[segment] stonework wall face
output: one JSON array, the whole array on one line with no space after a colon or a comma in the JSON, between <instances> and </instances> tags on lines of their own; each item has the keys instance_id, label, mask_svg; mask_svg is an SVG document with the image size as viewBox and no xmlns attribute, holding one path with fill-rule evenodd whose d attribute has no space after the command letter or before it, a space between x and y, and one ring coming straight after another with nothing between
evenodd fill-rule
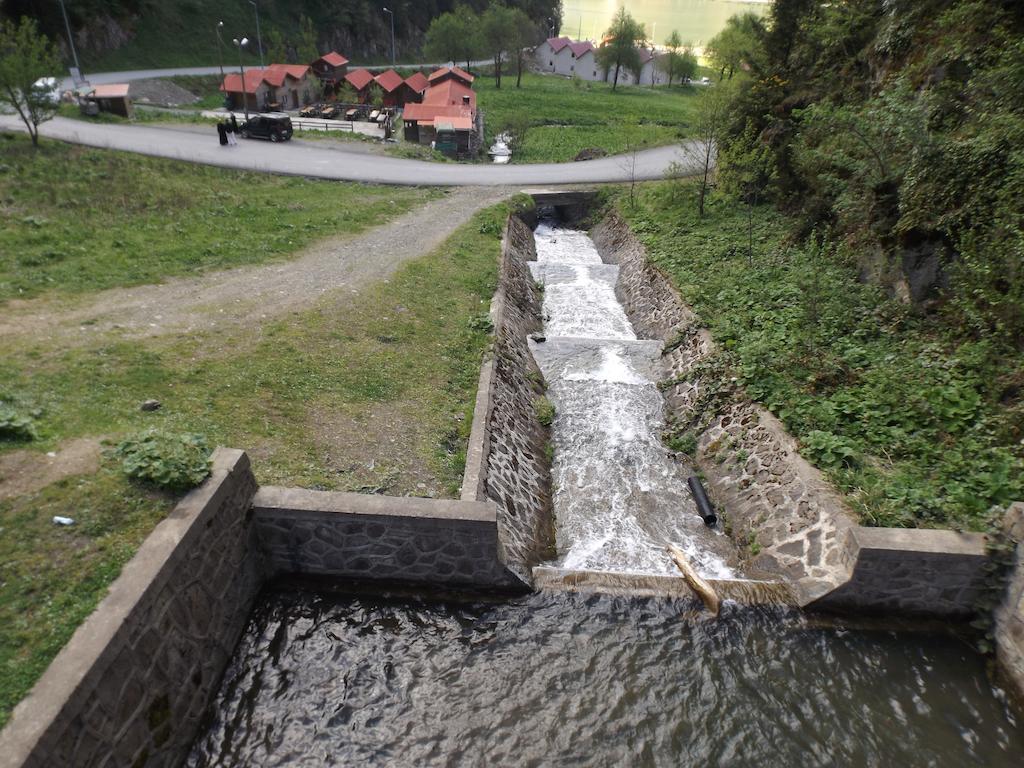
<instances>
[{"instance_id":1,"label":"stonework wall face","mask_svg":"<svg viewBox=\"0 0 1024 768\"><path fill-rule=\"evenodd\" d=\"M502 565L497 556L498 548L495 510L490 503L363 496L356 494L314 492L297 489L263 488L254 500L255 522L264 556L274 572L373 580L384 580L471 587L522 588L523 584ZM463 517L452 516L463 510Z\"/></svg>"},{"instance_id":2,"label":"stonework wall face","mask_svg":"<svg viewBox=\"0 0 1024 768\"><path fill-rule=\"evenodd\" d=\"M178 766L188 753L203 712L235 647L263 578L247 515L256 484L244 452L219 450L212 479L187 497L154 531L111 588L109 595L76 633L27 698L18 707L0 739L0 764L53 768L64 766Z\"/></svg>"},{"instance_id":3,"label":"stonework wall face","mask_svg":"<svg viewBox=\"0 0 1024 768\"><path fill-rule=\"evenodd\" d=\"M1004 533L1016 544L1014 563L1003 604L997 613L996 637L997 653L1001 674L1015 691L1019 701L1024 704L1024 502L1018 502L1010 507L1004 521Z\"/></svg>"},{"instance_id":4,"label":"stonework wall face","mask_svg":"<svg viewBox=\"0 0 1024 768\"><path fill-rule=\"evenodd\" d=\"M774 416L735 392L703 424L697 435L698 447L694 459L709 481L709 489L730 524L733 538L742 545L750 545L743 572L750 578L782 578L804 586L804 599L812 599L843 582L847 575L844 548L845 534L853 524L851 515L821 474L798 455L795 443ZM662 271L648 262L645 248L618 215L613 212L591 232L603 260L621 266L617 294L640 337L666 340L663 356L665 379L663 383L669 424L692 424L705 415L700 396L706 384L699 366L714 354L715 344Z\"/></svg>"},{"instance_id":5,"label":"stonework wall face","mask_svg":"<svg viewBox=\"0 0 1024 768\"><path fill-rule=\"evenodd\" d=\"M847 557L853 566L850 580L813 604L812 608L853 613L868 613L968 618L973 615L988 586L986 566L988 562L984 536L980 534L961 534L950 531L855 528L847 539Z\"/></svg>"},{"instance_id":6,"label":"stonework wall face","mask_svg":"<svg viewBox=\"0 0 1024 768\"><path fill-rule=\"evenodd\" d=\"M541 300L526 261L537 259L532 230L517 217L511 216L507 225L499 276L499 288L494 300L495 339L490 413L488 419L488 444L483 492L498 506L499 551L504 563L528 580L529 567L553 555L554 541L550 468L546 453L548 430L537 420L535 400L543 394L542 377L528 346L528 335L542 329Z\"/></svg>"}]
</instances>

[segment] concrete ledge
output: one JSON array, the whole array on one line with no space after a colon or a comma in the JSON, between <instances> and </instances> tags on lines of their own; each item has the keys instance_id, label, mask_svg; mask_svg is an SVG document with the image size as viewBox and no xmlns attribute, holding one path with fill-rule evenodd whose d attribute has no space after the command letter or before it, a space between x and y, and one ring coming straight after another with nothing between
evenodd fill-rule
<instances>
[{"instance_id":1,"label":"concrete ledge","mask_svg":"<svg viewBox=\"0 0 1024 768\"><path fill-rule=\"evenodd\" d=\"M871 614L898 613L908 615L959 618L967 618L975 613L987 587L987 537L983 534L924 529L885 529L854 526L850 529L845 542L846 558L851 568L850 578L846 582L810 603L810 609Z\"/></svg>"},{"instance_id":2,"label":"concrete ledge","mask_svg":"<svg viewBox=\"0 0 1024 768\"><path fill-rule=\"evenodd\" d=\"M494 382L494 363L488 359L481 367L470 435L467 447L465 467L460 496L462 501L477 501L485 499L487 464L490 446L490 433L488 425L491 412Z\"/></svg>"},{"instance_id":3,"label":"concrete ledge","mask_svg":"<svg viewBox=\"0 0 1024 768\"><path fill-rule=\"evenodd\" d=\"M538 566L533 569L534 584L537 589L551 591L589 592L604 594L646 597L657 597L699 601L682 576L637 574L616 572L580 571L547 566ZM742 605L787 606L796 607L797 601L789 586L781 582L734 579L707 579L708 583L713 587L722 600L729 600Z\"/></svg>"},{"instance_id":4,"label":"concrete ledge","mask_svg":"<svg viewBox=\"0 0 1024 768\"><path fill-rule=\"evenodd\" d=\"M259 490L253 501L254 522L266 561L277 573L405 582L480 588L523 589L525 585L499 561L497 511L491 502L422 499L267 487Z\"/></svg>"},{"instance_id":5,"label":"concrete ledge","mask_svg":"<svg viewBox=\"0 0 1024 768\"><path fill-rule=\"evenodd\" d=\"M189 493L151 533L111 587L108 594L76 632L25 699L17 707L0 737L0 766L178 765L187 755L201 715L232 652L263 577L257 561L251 559L246 515L255 487L247 456L241 451L219 448L214 454L212 475L203 485Z\"/></svg>"}]
</instances>

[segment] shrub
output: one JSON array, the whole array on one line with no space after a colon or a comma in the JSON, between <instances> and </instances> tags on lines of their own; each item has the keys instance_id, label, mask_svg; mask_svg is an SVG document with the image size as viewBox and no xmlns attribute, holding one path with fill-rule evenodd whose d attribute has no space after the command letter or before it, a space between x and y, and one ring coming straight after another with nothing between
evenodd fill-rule
<instances>
[{"instance_id":1,"label":"shrub","mask_svg":"<svg viewBox=\"0 0 1024 768\"><path fill-rule=\"evenodd\" d=\"M812 430L801 441L804 453L817 465L824 468L833 468L845 465L852 466L856 464L856 451L848 441L842 437L829 432L818 430Z\"/></svg>"},{"instance_id":2,"label":"shrub","mask_svg":"<svg viewBox=\"0 0 1024 768\"><path fill-rule=\"evenodd\" d=\"M121 460L124 472L132 479L170 491L184 491L199 485L210 473L210 451L205 436L194 434L180 434L151 429L128 438L115 447L114 455Z\"/></svg>"},{"instance_id":3,"label":"shrub","mask_svg":"<svg viewBox=\"0 0 1024 768\"><path fill-rule=\"evenodd\" d=\"M539 422L545 427L549 427L553 422L555 414L554 406L546 396L539 396L534 401L535 411Z\"/></svg>"},{"instance_id":4,"label":"shrub","mask_svg":"<svg viewBox=\"0 0 1024 768\"><path fill-rule=\"evenodd\" d=\"M38 435L35 428L34 419L29 415L23 413L9 405L0 403L0 440L13 441L30 441L36 439Z\"/></svg>"}]
</instances>

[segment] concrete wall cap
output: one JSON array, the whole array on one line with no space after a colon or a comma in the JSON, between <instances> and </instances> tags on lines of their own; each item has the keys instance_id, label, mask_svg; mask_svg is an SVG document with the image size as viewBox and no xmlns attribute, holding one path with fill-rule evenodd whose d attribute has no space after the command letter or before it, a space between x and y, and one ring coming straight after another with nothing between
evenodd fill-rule
<instances>
[{"instance_id":1,"label":"concrete wall cap","mask_svg":"<svg viewBox=\"0 0 1024 768\"><path fill-rule=\"evenodd\" d=\"M492 502L467 501L410 497L393 497L377 495L264 486L258 490L253 500L253 508L257 514L320 514L327 513L402 517L494 523L496 519L496 509Z\"/></svg>"}]
</instances>

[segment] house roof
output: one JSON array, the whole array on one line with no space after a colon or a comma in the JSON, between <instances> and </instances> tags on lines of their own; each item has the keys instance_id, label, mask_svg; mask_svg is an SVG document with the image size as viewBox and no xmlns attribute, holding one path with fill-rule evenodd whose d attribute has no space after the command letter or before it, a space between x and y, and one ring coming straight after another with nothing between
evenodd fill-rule
<instances>
[{"instance_id":1,"label":"house roof","mask_svg":"<svg viewBox=\"0 0 1024 768\"><path fill-rule=\"evenodd\" d=\"M284 84L286 78L290 78L299 80L306 76L310 68L308 65L271 64L263 70L264 76L264 80L275 87L279 87Z\"/></svg>"},{"instance_id":2,"label":"house roof","mask_svg":"<svg viewBox=\"0 0 1024 768\"><path fill-rule=\"evenodd\" d=\"M404 81L415 93L423 93L429 86L429 81L422 73L416 72Z\"/></svg>"},{"instance_id":3,"label":"house roof","mask_svg":"<svg viewBox=\"0 0 1024 768\"><path fill-rule=\"evenodd\" d=\"M392 69L388 69L375 77L376 81L386 93L390 93L401 87L404 82L403 78L396 72Z\"/></svg>"},{"instance_id":4,"label":"house roof","mask_svg":"<svg viewBox=\"0 0 1024 768\"><path fill-rule=\"evenodd\" d=\"M574 42L569 43L569 48L577 59L589 52L594 50L594 46L592 42L588 40L584 41Z\"/></svg>"},{"instance_id":5,"label":"house roof","mask_svg":"<svg viewBox=\"0 0 1024 768\"><path fill-rule=\"evenodd\" d=\"M423 103L429 105L465 106L463 97L469 97L469 107L475 112L477 102L476 93L469 87L453 79L449 79L428 88L424 96Z\"/></svg>"},{"instance_id":6,"label":"house roof","mask_svg":"<svg viewBox=\"0 0 1024 768\"><path fill-rule=\"evenodd\" d=\"M655 54L651 50L644 48L639 48L638 50L640 61L642 65L647 63L655 58Z\"/></svg>"},{"instance_id":7,"label":"house roof","mask_svg":"<svg viewBox=\"0 0 1024 768\"><path fill-rule=\"evenodd\" d=\"M367 87L370 83L374 81L374 76L368 70L360 68L347 73L344 78L346 82L350 83L355 89L360 91Z\"/></svg>"},{"instance_id":8,"label":"house roof","mask_svg":"<svg viewBox=\"0 0 1024 768\"><path fill-rule=\"evenodd\" d=\"M444 67L433 72L428 78L429 82L434 83L448 77L454 77L463 81L468 85L472 84L475 78L470 74L464 70L458 67Z\"/></svg>"},{"instance_id":9,"label":"house roof","mask_svg":"<svg viewBox=\"0 0 1024 768\"><path fill-rule=\"evenodd\" d=\"M567 37L555 37L547 39L547 43L555 54L562 50L565 46L570 44L571 40Z\"/></svg>"},{"instance_id":10,"label":"house roof","mask_svg":"<svg viewBox=\"0 0 1024 768\"><path fill-rule=\"evenodd\" d=\"M433 121L436 130L472 131L472 119L465 116L440 116Z\"/></svg>"},{"instance_id":11,"label":"house roof","mask_svg":"<svg viewBox=\"0 0 1024 768\"><path fill-rule=\"evenodd\" d=\"M472 128L473 114L471 109L463 106L424 104L406 104L403 114L403 122L415 122L420 125L435 125L439 122L456 122L460 125L465 125L464 131Z\"/></svg>"},{"instance_id":12,"label":"house roof","mask_svg":"<svg viewBox=\"0 0 1024 768\"><path fill-rule=\"evenodd\" d=\"M323 62L332 67L340 67L348 64L349 60L335 51L332 51L320 57L315 63Z\"/></svg>"},{"instance_id":13,"label":"house roof","mask_svg":"<svg viewBox=\"0 0 1024 768\"><path fill-rule=\"evenodd\" d=\"M257 68L245 70L245 84L243 90L241 75L233 73L226 75L220 90L225 92L236 93L256 93L259 87L264 81L264 75L263 70Z\"/></svg>"},{"instance_id":14,"label":"house roof","mask_svg":"<svg viewBox=\"0 0 1024 768\"><path fill-rule=\"evenodd\" d=\"M128 97L129 93L130 84L106 84L104 85L97 85L93 90L91 96L95 98L124 98Z\"/></svg>"}]
</instances>

